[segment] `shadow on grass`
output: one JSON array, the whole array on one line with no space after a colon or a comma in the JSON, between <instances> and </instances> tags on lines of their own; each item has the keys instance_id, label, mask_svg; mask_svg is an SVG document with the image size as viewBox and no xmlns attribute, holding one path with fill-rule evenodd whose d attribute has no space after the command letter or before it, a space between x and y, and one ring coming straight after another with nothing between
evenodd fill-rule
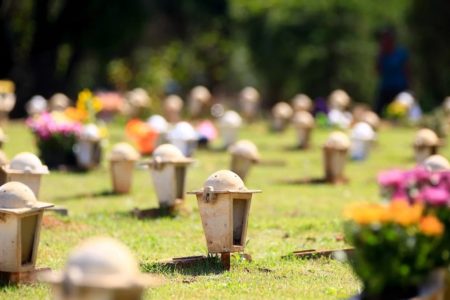
<instances>
[{"instance_id":1,"label":"shadow on grass","mask_svg":"<svg viewBox=\"0 0 450 300\"><path fill-rule=\"evenodd\" d=\"M141 268L144 272L151 273L173 274L175 273L185 275L193 276L197 276L215 274L220 274L226 271L221 262L220 258L215 256L195 256L191 257L175 258L170 260L157 262L147 263L141 264Z\"/></svg>"},{"instance_id":2,"label":"shadow on grass","mask_svg":"<svg viewBox=\"0 0 450 300\"><path fill-rule=\"evenodd\" d=\"M123 218L129 218L143 220L147 220L165 218L175 218L180 216L177 214L172 210L168 208L156 208L142 209L134 208L133 210L129 210L125 211L115 212L114 215Z\"/></svg>"},{"instance_id":3,"label":"shadow on grass","mask_svg":"<svg viewBox=\"0 0 450 300\"><path fill-rule=\"evenodd\" d=\"M57 201L61 201L76 200L86 198L98 198L116 196L120 196L121 194L116 193L110 190L103 190L105 191L101 191L92 193L85 192L87 193L80 193L80 194L55 197L53 200Z\"/></svg>"}]
</instances>

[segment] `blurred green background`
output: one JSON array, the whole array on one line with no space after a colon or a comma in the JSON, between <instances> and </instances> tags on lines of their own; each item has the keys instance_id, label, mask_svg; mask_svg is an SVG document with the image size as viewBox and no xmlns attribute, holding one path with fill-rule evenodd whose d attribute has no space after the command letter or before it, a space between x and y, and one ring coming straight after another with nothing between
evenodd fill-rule
<instances>
[{"instance_id":1,"label":"blurred green background","mask_svg":"<svg viewBox=\"0 0 450 300\"><path fill-rule=\"evenodd\" d=\"M81 88L126 90L138 86L144 87L155 97L174 92L183 94L195 84L205 84L217 95L232 97L232 93L246 85L253 85L262 91L265 107L271 106L274 102L292 97L295 93L304 92L313 97L326 96L330 90L339 87L348 91L355 101L370 103L374 100L377 81L375 62L378 49L376 33L385 26L395 26L400 42L410 50L412 67L412 88L423 107L427 110L440 103L450 91L450 37L450 2L446 0L397 0L393 1L323 0L208 0L126 0L0 0L0 78L10 78L16 82L19 103L25 103L34 93L48 97L59 90L73 97ZM23 105L18 105L15 115L23 114Z\"/></svg>"}]
</instances>

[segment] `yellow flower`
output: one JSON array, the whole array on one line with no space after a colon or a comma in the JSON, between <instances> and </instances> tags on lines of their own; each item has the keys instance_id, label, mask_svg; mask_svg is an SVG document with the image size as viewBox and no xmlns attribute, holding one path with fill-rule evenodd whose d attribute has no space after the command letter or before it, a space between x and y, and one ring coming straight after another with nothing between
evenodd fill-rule
<instances>
[{"instance_id":1,"label":"yellow flower","mask_svg":"<svg viewBox=\"0 0 450 300\"><path fill-rule=\"evenodd\" d=\"M390 216L388 211L386 207L380 204L355 204L348 208L345 212L345 217L359 224L364 225L375 223L383 223L389 221Z\"/></svg>"},{"instance_id":2,"label":"yellow flower","mask_svg":"<svg viewBox=\"0 0 450 300\"><path fill-rule=\"evenodd\" d=\"M422 215L423 210L423 206L420 204L409 205L409 203L405 201L393 201L390 205L390 212L392 221L399 224L403 226L408 226L413 224L417 224L420 220Z\"/></svg>"},{"instance_id":3,"label":"yellow flower","mask_svg":"<svg viewBox=\"0 0 450 300\"><path fill-rule=\"evenodd\" d=\"M81 111L86 111L86 112L92 109L94 113L99 112L102 108L103 106L101 101L99 97L94 96L91 91L87 89L83 89L78 95L77 103L76 104L76 108Z\"/></svg>"},{"instance_id":4,"label":"yellow flower","mask_svg":"<svg viewBox=\"0 0 450 300\"><path fill-rule=\"evenodd\" d=\"M419 224L420 231L424 234L428 236L437 236L442 235L442 234L444 230L444 225L434 216L425 216L420 222L420 226Z\"/></svg>"}]
</instances>

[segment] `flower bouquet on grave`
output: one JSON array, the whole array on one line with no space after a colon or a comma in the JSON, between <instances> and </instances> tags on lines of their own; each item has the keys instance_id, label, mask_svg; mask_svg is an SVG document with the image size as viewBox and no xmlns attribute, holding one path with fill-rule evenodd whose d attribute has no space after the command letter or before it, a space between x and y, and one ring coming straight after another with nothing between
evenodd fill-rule
<instances>
[{"instance_id":1,"label":"flower bouquet on grave","mask_svg":"<svg viewBox=\"0 0 450 300\"><path fill-rule=\"evenodd\" d=\"M351 206L345 213L346 218L345 229L347 239L355 248L354 253L350 262L354 271L363 283L363 292L352 299L407 299L415 297L442 295L443 291L443 273L435 271L441 266L439 254L444 232L444 226L437 217L426 211L424 205L418 203L411 205L406 200L398 200L385 204L359 204Z\"/></svg>"},{"instance_id":2,"label":"flower bouquet on grave","mask_svg":"<svg viewBox=\"0 0 450 300\"><path fill-rule=\"evenodd\" d=\"M85 89L79 93L75 108L70 108L66 111L75 119L77 119L83 123L82 129L77 139L77 142L75 146L75 152L79 168L85 170L89 170L96 167L100 164L102 151L102 145L106 140L108 132L105 126L99 124L97 120L97 114L103 109L102 101L89 90Z\"/></svg>"},{"instance_id":3,"label":"flower bouquet on grave","mask_svg":"<svg viewBox=\"0 0 450 300\"><path fill-rule=\"evenodd\" d=\"M27 126L31 129L36 139L36 144L39 151L39 155L41 159L49 168L53 169L63 167L72 167L76 165L76 161L73 150L74 146L82 128L82 124L81 123L70 118L64 113L55 111L50 113L45 112L45 113L28 118L26 121Z\"/></svg>"}]
</instances>

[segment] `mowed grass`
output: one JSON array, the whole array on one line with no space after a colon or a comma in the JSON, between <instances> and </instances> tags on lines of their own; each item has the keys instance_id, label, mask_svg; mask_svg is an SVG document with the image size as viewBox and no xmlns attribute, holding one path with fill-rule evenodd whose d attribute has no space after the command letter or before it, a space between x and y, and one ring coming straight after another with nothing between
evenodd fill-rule
<instances>
[{"instance_id":1,"label":"mowed grass","mask_svg":"<svg viewBox=\"0 0 450 300\"><path fill-rule=\"evenodd\" d=\"M294 250L307 249L334 249L348 246L342 239L342 211L347 204L357 201L378 201L376 174L381 170L394 167L410 167L414 165L411 146L415 129L383 128L379 134L378 144L368 160L364 162L349 162L345 172L351 181L348 185L284 185L281 180L308 177L319 177L323 174L321 146L330 130L326 129L316 129L313 136L313 147L307 151L289 150L295 143L295 131L291 128L283 134L269 133L265 124L259 123L244 128L239 136L256 142L265 161L285 161L285 166L265 164L253 168L246 183L248 187L261 189L263 193L254 195L251 208L246 251L255 259L251 263L233 258L231 271L218 271L216 267L180 272L161 269L158 273L166 278L166 285L149 290L145 294L145 299L271 299L275 298L292 299L342 299L350 296L360 290L360 283L345 262L325 259L308 260L280 259ZM106 195L111 188L106 158L99 169L88 173L67 173L54 171L43 179L40 200L54 203L69 209L69 217L63 217L50 213L46 213L51 219L42 231L37 267L62 268L70 250L84 239L93 236L110 236L120 240L132 250L141 264L142 270L159 270L153 266L156 261L167 258L206 254L206 247L196 200L189 194L186 199L187 206L193 210L189 217L166 217L150 220L136 220L129 213L135 207L144 208L157 207L157 201L148 171L136 169L134 175L134 185L132 194L120 196ZM228 168L230 158L226 152L199 150L195 156L197 162L188 171L187 190L199 188L210 174L220 169ZM4 149L9 157L21 151L35 151L33 137L27 128L19 122L12 122L5 128L9 139ZM0 288L0 299L50 299L50 290L44 283L29 286L7 287ZM111 145L124 139L123 128L117 125L110 125L110 144L106 147L105 155ZM446 146L441 152L448 157L449 150Z\"/></svg>"}]
</instances>

